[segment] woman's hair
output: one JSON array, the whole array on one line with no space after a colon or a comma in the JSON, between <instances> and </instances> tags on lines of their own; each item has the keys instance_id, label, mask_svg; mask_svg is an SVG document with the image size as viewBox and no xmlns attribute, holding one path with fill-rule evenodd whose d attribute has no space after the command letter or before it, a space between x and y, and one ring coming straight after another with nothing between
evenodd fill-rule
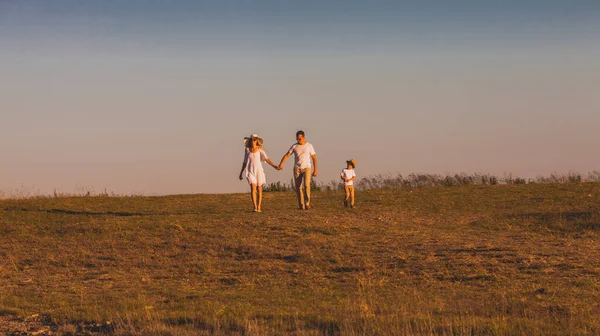
<instances>
[{"instance_id":1,"label":"woman's hair","mask_svg":"<svg viewBox=\"0 0 600 336\"><path fill-rule=\"evenodd\" d=\"M251 138L250 138L246 140L245 146L246 148L250 148L254 147L252 145L253 142ZM262 145L260 141L257 141L256 143L256 147L260 148L258 149L262 148Z\"/></svg>"}]
</instances>

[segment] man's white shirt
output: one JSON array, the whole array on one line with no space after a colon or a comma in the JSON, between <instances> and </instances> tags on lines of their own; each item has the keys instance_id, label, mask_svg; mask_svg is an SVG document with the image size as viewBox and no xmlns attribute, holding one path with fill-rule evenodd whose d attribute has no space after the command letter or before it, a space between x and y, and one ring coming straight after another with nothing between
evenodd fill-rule
<instances>
[{"instance_id":1,"label":"man's white shirt","mask_svg":"<svg viewBox=\"0 0 600 336\"><path fill-rule=\"evenodd\" d=\"M295 166L301 169L310 168L312 167L311 160L311 156L316 154L312 144L307 142L303 145L297 144L297 143L291 146L288 152L290 154L294 153L295 157Z\"/></svg>"}]
</instances>

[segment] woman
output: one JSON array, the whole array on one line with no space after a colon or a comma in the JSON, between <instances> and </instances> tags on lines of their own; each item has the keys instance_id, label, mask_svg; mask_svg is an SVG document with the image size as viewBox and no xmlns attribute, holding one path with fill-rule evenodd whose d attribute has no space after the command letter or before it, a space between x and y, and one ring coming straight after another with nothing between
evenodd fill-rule
<instances>
[{"instance_id":1,"label":"woman","mask_svg":"<svg viewBox=\"0 0 600 336\"><path fill-rule=\"evenodd\" d=\"M261 212L262 198L262 186L266 183L266 179L262 164L262 161L265 161L277 170L279 170L278 166L273 163L267 155L262 146L263 142L262 138L256 134L253 134L249 137L244 137L245 150L245 154L242 168L240 172L239 179L242 180L244 172L249 184L251 188L251 195L255 213L256 212Z\"/></svg>"}]
</instances>

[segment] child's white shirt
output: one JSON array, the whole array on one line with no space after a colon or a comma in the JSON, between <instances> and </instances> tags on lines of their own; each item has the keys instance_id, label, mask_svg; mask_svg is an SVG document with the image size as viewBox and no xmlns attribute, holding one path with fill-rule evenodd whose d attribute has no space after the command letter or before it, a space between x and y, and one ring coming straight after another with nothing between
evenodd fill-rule
<instances>
[{"instance_id":1,"label":"child's white shirt","mask_svg":"<svg viewBox=\"0 0 600 336\"><path fill-rule=\"evenodd\" d=\"M354 171L354 169L350 169L344 168L341 173L341 177L345 179L349 179L353 177L356 177L356 175ZM345 181L345 185L349 186L354 184L354 180L350 181Z\"/></svg>"}]
</instances>

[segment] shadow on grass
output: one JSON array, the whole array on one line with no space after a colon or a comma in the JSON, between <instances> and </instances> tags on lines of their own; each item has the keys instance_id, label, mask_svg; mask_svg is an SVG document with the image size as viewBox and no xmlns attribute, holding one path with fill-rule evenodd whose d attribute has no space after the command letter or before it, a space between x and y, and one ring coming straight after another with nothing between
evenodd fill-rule
<instances>
[{"instance_id":1,"label":"shadow on grass","mask_svg":"<svg viewBox=\"0 0 600 336\"><path fill-rule=\"evenodd\" d=\"M110 211L81 211L61 209L38 209L16 208L5 208L4 211L11 212L36 212L54 214L76 215L95 216L113 216L122 217L145 216L155 216L178 215L194 215L214 213L214 211L209 210L200 212L198 211L190 211L168 212L152 212L148 213L134 212Z\"/></svg>"},{"instance_id":2,"label":"shadow on grass","mask_svg":"<svg viewBox=\"0 0 600 336\"><path fill-rule=\"evenodd\" d=\"M533 212L529 213L513 214L506 215L505 218L512 220L521 220L530 221L535 224L550 229L564 232L587 231L593 231L600 230L600 218L596 212L588 211L570 211L572 212L549 213Z\"/></svg>"},{"instance_id":3,"label":"shadow on grass","mask_svg":"<svg viewBox=\"0 0 600 336\"><path fill-rule=\"evenodd\" d=\"M529 213L513 214L507 215L507 218L512 219L532 219L537 221L546 222L561 220L562 219L568 221L584 220L591 219L593 216L592 212L572 211L573 212L551 213L537 213L535 212Z\"/></svg>"},{"instance_id":4,"label":"shadow on grass","mask_svg":"<svg viewBox=\"0 0 600 336\"><path fill-rule=\"evenodd\" d=\"M339 273L345 273L358 272L365 271L365 268L363 267L355 267L348 266L344 267L337 267L332 269L331 268L332 272Z\"/></svg>"},{"instance_id":5,"label":"shadow on grass","mask_svg":"<svg viewBox=\"0 0 600 336\"><path fill-rule=\"evenodd\" d=\"M201 330L206 331L212 334L220 332L227 334L233 333L234 334L246 334L247 332L246 328L242 325L226 319L221 321L216 324L214 322L210 322L200 318L178 317L172 317L168 318L162 319L162 322L169 326L178 326L182 327L187 326L197 330Z\"/></svg>"},{"instance_id":6,"label":"shadow on grass","mask_svg":"<svg viewBox=\"0 0 600 336\"><path fill-rule=\"evenodd\" d=\"M498 230L503 230L512 227L513 225L532 228L542 228L548 230L565 233L572 232L595 231L600 230L600 212L596 211L569 211L567 212L535 212L513 213L504 214L497 216L493 216L474 221L469 224L475 227ZM468 250L462 251L458 250L454 252L480 252L473 250Z\"/></svg>"},{"instance_id":7,"label":"shadow on grass","mask_svg":"<svg viewBox=\"0 0 600 336\"><path fill-rule=\"evenodd\" d=\"M78 333L83 334L95 333L104 334L111 334L115 332L115 327L112 323L108 322L99 322L87 321L82 323L77 327Z\"/></svg>"},{"instance_id":8,"label":"shadow on grass","mask_svg":"<svg viewBox=\"0 0 600 336\"><path fill-rule=\"evenodd\" d=\"M308 316L303 319L305 323L306 328L314 330L318 330L322 335L339 335L341 330L340 323L333 319L329 319L324 317Z\"/></svg>"}]
</instances>

